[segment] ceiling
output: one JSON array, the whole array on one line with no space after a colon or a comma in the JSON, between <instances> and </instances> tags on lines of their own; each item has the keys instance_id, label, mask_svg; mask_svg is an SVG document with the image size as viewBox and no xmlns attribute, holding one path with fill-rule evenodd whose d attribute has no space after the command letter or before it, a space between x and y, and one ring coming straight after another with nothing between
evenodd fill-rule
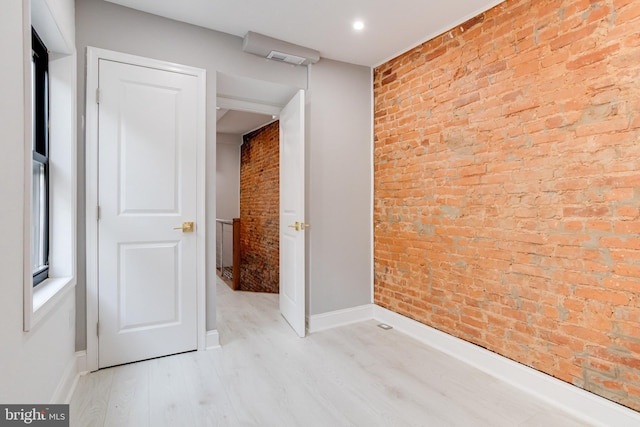
<instances>
[{"instance_id":1,"label":"ceiling","mask_svg":"<svg viewBox=\"0 0 640 427\"><path fill-rule=\"evenodd\" d=\"M107 1L149 13L242 37L250 30L271 37L319 51L322 57L355 64L374 67L440 34L504 1L501 0L363 0L115 0ZM217 132L243 134L256 129L274 119L274 107L281 108L292 95L291 88L275 85L266 88L263 82L240 79L218 73L218 111ZM256 93L265 93L264 108L260 108L263 101L259 100L257 110L243 105L244 91L254 102ZM352 27L355 20L364 22L364 29L357 31Z\"/></svg>"},{"instance_id":2,"label":"ceiling","mask_svg":"<svg viewBox=\"0 0 640 427\"><path fill-rule=\"evenodd\" d=\"M217 121L216 129L217 133L223 133L241 135L260 128L276 119L282 109L296 92L297 88L281 84L270 82L218 72L216 80L217 86Z\"/></svg>"},{"instance_id":3,"label":"ceiling","mask_svg":"<svg viewBox=\"0 0 640 427\"><path fill-rule=\"evenodd\" d=\"M255 32L320 51L321 57L367 66L376 66L502 2L500 0L290 0L106 0L111 2L157 15L242 37L249 31ZM360 20L366 25L362 31L355 31L352 25L355 20Z\"/></svg>"},{"instance_id":4,"label":"ceiling","mask_svg":"<svg viewBox=\"0 0 640 427\"><path fill-rule=\"evenodd\" d=\"M217 121L216 132L221 133L237 135L243 135L247 133L260 128L274 120L274 116L243 111L224 109L217 109Z\"/></svg>"}]
</instances>

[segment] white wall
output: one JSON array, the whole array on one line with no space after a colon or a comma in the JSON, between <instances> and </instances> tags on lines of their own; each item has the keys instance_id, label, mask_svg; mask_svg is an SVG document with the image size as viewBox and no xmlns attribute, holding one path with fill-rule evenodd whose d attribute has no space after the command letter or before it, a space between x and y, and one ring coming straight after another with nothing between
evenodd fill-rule
<instances>
[{"instance_id":1,"label":"white wall","mask_svg":"<svg viewBox=\"0 0 640 427\"><path fill-rule=\"evenodd\" d=\"M239 217L240 211L240 147L242 143L242 135L236 135L218 133L216 148L217 152L216 175L216 192L217 196L216 217L224 219L230 219Z\"/></svg>"},{"instance_id":2,"label":"white wall","mask_svg":"<svg viewBox=\"0 0 640 427\"><path fill-rule=\"evenodd\" d=\"M18 0L4 0L0 5L0 54L3 60L0 70L0 122L3 153L0 157L0 220L0 291L2 295L0 301L0 403L49 403L54 399L61 402L60 385L64 383L66 374L73 373L75 359L74 348L74 310L75 304L73 293L69 293L52 308L44 319L28 332L23 332L23 263L31 264L23 254L29 251L23 238L23 227L30 218L22 212L25 200L24 175L25 155L32 142L25 137L25 125L30 127L30 107L25 111L25 87L30 71L30 33L29 2ZM55 16L73 16L73 0L60 0L49 4ZM59 23L63 34L74 34L68 20Z\"/></svg>"},{"instance_id":3,"label":"white wall","mask_svg":"<svg viewBox=\"0 0 640 427\"><path fill-rule=\"evenodd\" d=\"M311 225L308 236L308 315L314 315L371 303L372 297L372 84L370 68L323 59L310 68L307 108L307 220Z\"/></svg>"},{"instance_id":4,"label":"white wall","mask_svg":"<svg viewBox=\"0 0 640 427\"><path fill-rule=\"evenodd\" d=\"M216 330L215 289L215 261L216 257L215 220L217 211L215 179L216 151L215 147L216 135L216 75L217 71L303 88L307 87L307 74L305 68L272 61L242 52L242 39L237 37L174 21L148 14L100 0L83 0L76 3L76 41L78 54L78 103L79 115L84 114L85 69L86 61L85 52L86 45L207 69L207 184L207 223L207 330ZM84 129L78 128L78 285L76 289L77 319L76 349L86 349L86 286L84 216L85 203L84 170L85 166Z\"/></svg>"},{"instance_id":5,"label":"white wall","mask_svg":"<svg viewBox=\"0 0 640 427\"><path fill-rule=\"evenodd\" d=\"M218 133L216 148L217 153L216 168L216 217L221 219L230 220L234 218L239 218L240 212L239 204L240 190L240 146L242 142L242 136L229 134ZM222 236L224 239L224 265L229 267L232 263L232 226L224 225L224 236L220 231L222 227L218 225L217 241L219 246ZM218 253L218 259L222 256Z\"/></svg>"}]
</instances>

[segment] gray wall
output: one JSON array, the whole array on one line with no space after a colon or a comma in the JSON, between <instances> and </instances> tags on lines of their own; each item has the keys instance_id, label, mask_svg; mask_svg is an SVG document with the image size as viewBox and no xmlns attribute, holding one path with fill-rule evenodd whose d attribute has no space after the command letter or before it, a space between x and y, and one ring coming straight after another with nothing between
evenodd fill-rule
<instances>
[{"instance_id":1,"label":"gray wall","mask_svg":"<svg viewBox=\"0 0 640 427\"><path fill-rule=\"evenodd\" d=\"M216 167L216 217L222 219L230 220L234 218L239 218L240 212L240 146L242 142L242 136L238 135L218 133L216 147L217 154ZM223 255L217 254L219 261L224 255L224 265L228 266L232 265L233 253L232 238L233 240L233 230L232 226L226 225L223 227L218 225L216 237L218 250L222 247L224 251ZM221 246L221 239L224 238L224 246ZM224 236L220 233L223 228Z\"/></svg>"},{"instance_id":2,"label":"gray wall","mask_svg":"<svg viewBox=\"0 0 640 427\"><path fill-rule=\"evenodd\" d=\"M324 59L310 68L307 102L307 220L311 225L308 236L308 315L314 315L371 303L372 298L372 84L370 68Z\"/></svg>"},{"instance_id":3,"label":"gray wall","mask_svg":"<svg viewBox=\"0 0 640 427\"><path fill-rule=\"evenodd\" d=\"M242 143L242 135L222 134L218 133L216 148L217 153L216 176L216 188L217 210L216 217L224 219L230 219L239 217L240 193L240 147Z\"/></svg>"},{"instance_id":4,"label":"gray wall","mask_svg":"<svg viewBox=\"0 0 640 427\"><path fill-rule=\"evenodd\" d=\"M207 180L210 184L207 189L207 258L209 267L207 273L207 330L216 330L215 288L215 232L216 202L215 174L216 166L215 131L216 71L278 83L310 90L307 99L308 189L308 221L314 224L308 239L309 270L308 279L308 302L311 315L372 302L371 253L371 144L372 87L369 68L324 60L313 66L310 76L312 84L308 85L307 68L274 62L241 51L241 38L158 17L99 0L78 0L76 6L76 42L78 54L78 114L83 116L85 101L85 49L91 46L207 69ZM84 129L78 128L78 264L76 349L86 349L85 216L85 154Z\"/></svg>"},{"instance_id":5,"label":"gray wall","mask_svg":"<svg viewBox=\"0 0 640 427\"><path fill-rule=\"evenodd\" d=\"M207 187L207 265L213 266L207 270L207 330L216 329L215 291L215 220L216 212L215 181L216 152L215 148L216 90L216 71L279 83L306 89L307 85L307 72L305 68L279 63L242 52L240 38L144 13L100 0L81 0L76 3L76 45L78 53L78 114L83 116L85 105L85 87L86 47L91 46L207 69L207 182L213 184ZM84 211L85 207L85 146L84 129L78 128L78 160L79 164L78 185L78 283L76 291L77 305L77 323L76 346L78 350L86 348L86 276Z\"/></svg>"}]
</instances>

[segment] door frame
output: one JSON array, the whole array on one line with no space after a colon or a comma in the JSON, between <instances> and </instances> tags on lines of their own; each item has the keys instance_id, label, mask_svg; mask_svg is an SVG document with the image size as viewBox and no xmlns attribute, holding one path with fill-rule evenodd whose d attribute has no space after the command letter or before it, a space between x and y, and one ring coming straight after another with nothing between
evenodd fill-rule
<instances>
[{"instance_id":1,"label":"door frame","mask_svg":"<svg viewBox=\"0 0 640 427\"><path fill-rule=\"evenodd\" d=\"M85 177L86 189L85 219L86 223L86 351L87 370L92 371L98 370L98 337L97 333L98 313L98 165L98 107L97 98L99 63L101 59L195 76L198 80L197 139L196 143L197 157L196 173L197 185L196 195L197 199L196 218L196 270L197 350L204 350L206 342L206 248L206 181L205 177L206 157L206 70L197 68L133 55L92 47L87 47L85 146L86 173Z\"/></svg>"}]
</instances>

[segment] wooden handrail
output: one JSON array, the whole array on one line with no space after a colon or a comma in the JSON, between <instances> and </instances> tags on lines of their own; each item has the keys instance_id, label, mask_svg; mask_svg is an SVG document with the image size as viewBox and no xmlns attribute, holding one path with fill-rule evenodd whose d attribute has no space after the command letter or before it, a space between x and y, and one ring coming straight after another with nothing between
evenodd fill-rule
<instances>
[{"instance_id":1,"label":"wooden handrail","mask_svg":"<svg viewBox=\"0 0 640 427\"><path fill-rule=\"evenodd\" d=\"M240 253L240 218L233 218L233 246L232 244L233 252L232 279L232 290L240 290L240 262L241 258Z\"/></svg>"}]
</instances>

